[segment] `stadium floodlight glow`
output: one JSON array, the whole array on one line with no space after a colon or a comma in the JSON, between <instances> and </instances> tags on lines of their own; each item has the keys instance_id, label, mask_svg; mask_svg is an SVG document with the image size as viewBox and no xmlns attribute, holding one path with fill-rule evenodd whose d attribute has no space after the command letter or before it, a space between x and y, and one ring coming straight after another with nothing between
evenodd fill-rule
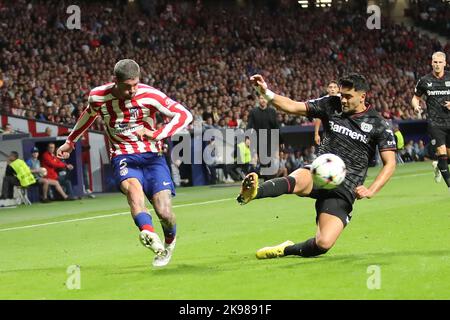
<instances>
[{"instance_id":1,"label":"stadium floodlight glow","mask_svg":"<svg viewBox=\"0 0 450 320\"><path fill-rule=\"evenodd\" d=\"M298 2L301 6L303 8L308 8L309 4L309 1L307 0L298 0Z\"/></svg>"}]
</instances>

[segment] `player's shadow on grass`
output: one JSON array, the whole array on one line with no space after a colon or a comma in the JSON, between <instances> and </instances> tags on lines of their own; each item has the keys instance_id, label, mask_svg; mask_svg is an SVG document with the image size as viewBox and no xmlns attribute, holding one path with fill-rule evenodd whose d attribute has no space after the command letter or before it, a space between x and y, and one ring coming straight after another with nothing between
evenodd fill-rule
<instances>
[{"instance_id":1,"label":"player's shadow on grass","mask_svg":"<svg viewBox=\"0 0 450 320\"><path fill-rule=\"evenodd\" d=\"M450 256L450 250L432 250L428 251L417 251L387 252L356 254L346 254L326 255L309 258L291 256L282 259L294 262L288 265L280 265L279 268L292 268L297 267L300 265L316 263L321 266L332 263L346 263L368 265L376 263L384 265L392 264L392 261L396 259L394 258L419 256L423 258L430 257L436 257Z\"/></svg>"},{"instance_id":2,"label":"player's shadow on grass","mask_svg":"<svg viewBox=\"0 0 450 320\"><path fill-rule=\"evenodd\" d=\"M206 259L197 263L184 263L182 258L178 261L173 261L168 265L164 267L152 267L151 264L136 265L132 266L127 266L120 268L108 273L108 274L115 275L139 273L150 271L156 275L169 275L167 276L183 274L198 274L200 275L213 274L226 271L235 271L242 268L243 263L250 261L256 261L255 257L244 254L231 254L224 257L222 256L209 257Z\"/></svg>"},{"instance_id":3,"label":"player's shadow on grass","mask_svg":"<svg viewBox=\"0 0 450 320\"><path fill-rule=\"evenodd\" d=\"M165 275L184 274L182 273L191 274L209 274L218 272L220 269L213 266L208 266L200 264L172 263L164 267L152 267L151 264L124 267L119 270L116 269L114 272L108 272L108 274L113 275L136 274L140 274L143 272L147 273L150 272L156 275Z\"/></svg>"}]
</instances>

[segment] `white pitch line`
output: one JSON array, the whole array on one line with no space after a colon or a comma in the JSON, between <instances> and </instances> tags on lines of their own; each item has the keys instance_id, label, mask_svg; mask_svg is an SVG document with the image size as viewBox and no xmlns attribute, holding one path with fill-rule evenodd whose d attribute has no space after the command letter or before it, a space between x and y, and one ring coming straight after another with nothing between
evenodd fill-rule
<instances>
[{"instance_id":1,"label":"white pitch line","mask_svg":"<svg viewBox=\"0 0 450 320\"><path fill-rule=\"evenodd\" d=\"M131 212L127 211L128 212L123 212L105 215L84 218L65 220L53 222L25 226L0 229L0 232L16 230L32 228L51 225L82 221L106 218L122 215L128 214ZM235 199L236 198L228 198L224 199L221 199L202 202L186 204L172 206L176 208L192 206L201 205L220 202L227 201ZM390 179L397 179L409 177L414 177L426 175L430 175L433 173L420 173L422 174L417 174L402 176L393 177ZM372 180L375 178L367 179L368 181Z\"/></svg>"},{"instance_id":2,"label":"white pitch line","mask_svg":"<svg viewBox=\"0 0 450 320\"><path fill-rule=\"evenodd\" d=\"M0 229L0 232L16 230L32 228L51 225L82 221L106 218L122 215L129 214L131 212L127 211L125 212L115 213L111 214L95 216L91 217L74 219L52 222L25 226ZM173 208L176 208L201 205L222 202L236 199L234 198L224 198L226 199L221 199L202 202L193 203L177 205L173 206Z\"/></svg>"}]
</instances>

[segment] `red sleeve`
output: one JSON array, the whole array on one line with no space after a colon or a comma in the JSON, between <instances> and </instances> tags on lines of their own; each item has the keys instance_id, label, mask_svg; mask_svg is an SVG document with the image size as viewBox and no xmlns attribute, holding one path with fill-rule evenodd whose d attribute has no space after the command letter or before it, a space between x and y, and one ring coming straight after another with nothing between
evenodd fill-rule
<instances>
[{"instance_id":1,"label":"red sleeve","mask_svg":"<svg viewBox=\"0 0 450 320\"><path fill-rule=\"evenodd\" d=\"M88 105L79 117L72 131L68 136L67 141L74 143L79 139L82 135L93 123L97 117L101 103L96 100L95 95L96 91L91 91L88 100Z\"/></svg>"},{"instance_id":2,"label":"red sleeve","mask_svg":"<svg viewBox=\"0 0 450 320\"><path fill-rule=\"evenodd\" d=\"M166 124L162 127L153 133L153 139L158 141L172 136L187 126L192 120L192 114L184 107L180 104L176 103L165 109L171 113L163 113L169 118L171 118L170 122Z\"/></svg>"},{"instance_id":3,"label":"red sleeve","mask_svg":"<svg viewBox=\"0 0 450 320\"><path fill-rule=\"evenodd\" d=\"M142 103L148 107L153 107L164 116L170 119L170 121L162 127L153 133L153 140L159 141L172 136L186 127L193 119L192 114L182 105L166 96L163 92L155 90L144 95L141 99Z\"/></svg>"}]
</instances>

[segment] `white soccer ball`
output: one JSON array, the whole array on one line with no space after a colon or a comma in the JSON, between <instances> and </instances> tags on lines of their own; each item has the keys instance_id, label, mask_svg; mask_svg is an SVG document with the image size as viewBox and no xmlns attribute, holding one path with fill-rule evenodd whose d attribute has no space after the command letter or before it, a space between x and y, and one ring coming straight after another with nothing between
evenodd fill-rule
<instances>
[{"instance_id":1,"label":"white soccer ball","mask_svg":"<svg viewBox=\"0 0 450 320\"><path fill-rule=\"evenodd\" d=\"M314 160L311 166L311 172L313 177L314 187L321 189L331 189L335 188L343 182L345 178L346 174L346 168L345 164L341 158L336 155L332 154L323 154Z\"/></svg>"}]
</instances>

